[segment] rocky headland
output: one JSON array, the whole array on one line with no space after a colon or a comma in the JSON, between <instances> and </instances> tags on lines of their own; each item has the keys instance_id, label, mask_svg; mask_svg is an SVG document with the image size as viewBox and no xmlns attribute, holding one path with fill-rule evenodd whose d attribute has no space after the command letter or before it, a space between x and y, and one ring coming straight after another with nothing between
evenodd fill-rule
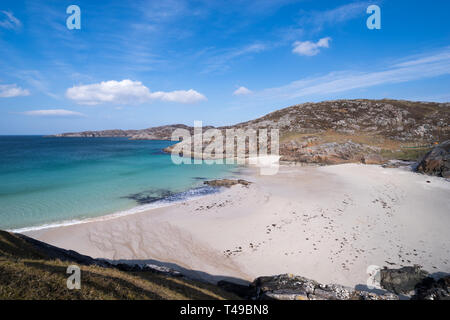
<instances>
[{"instance_id":1,"label":"rocky headland","mask_svg":"<svg viewBox=\"0 0 450 320\"><path fill-rule=\"evenodd\" d=\"M428 152L432 146L450 139L450 103L417 102L394 100L359 100L341 100L299 104L270 113L260 118L230 126L216 127L225 135L226 129L278 129L280 133L280 149L281 161L326 164L352 163L382 164L391 159L416 160ZM173 131L177 129L186 129L193 135L194 127L177 124L138 130L112 130L57 134L56 137L125 137L136 140L171 140ZM192 152L183 156L200 158L201 156ZM173 150L173 146L164 150L169 153ZM204 132L214 127L203 127ZM226 155L214 155L219 158ZM205 146L210 141L203 141Z\"/></svg>"}]
</instances>

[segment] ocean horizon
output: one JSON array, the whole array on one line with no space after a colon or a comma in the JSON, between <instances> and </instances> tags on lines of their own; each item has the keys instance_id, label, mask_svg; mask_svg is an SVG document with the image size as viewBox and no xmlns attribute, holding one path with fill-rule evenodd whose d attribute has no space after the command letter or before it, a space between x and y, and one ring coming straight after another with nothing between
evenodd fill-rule
<instances>
[{"instance_id":1,"label":"ocean horizon","mask_svg":"<svg viewBox=\"0 0 450 320\"><path fill-rule=\"evenodd\" d=\"M161 140L130 140L126 138L57 138L38 135L1 135L0 140L0 156L2 160L0 164L0 229L19 231L30 230L68 224L79 223L87 219L97 218L113 214L130 214L154 207L164 206L171 203L215 192L216 189L203 185L203 181L232 175L235 166L227 165L177 165L172 162L171 155L162 150L176 142Z\"/></svg>"}]
</instances>

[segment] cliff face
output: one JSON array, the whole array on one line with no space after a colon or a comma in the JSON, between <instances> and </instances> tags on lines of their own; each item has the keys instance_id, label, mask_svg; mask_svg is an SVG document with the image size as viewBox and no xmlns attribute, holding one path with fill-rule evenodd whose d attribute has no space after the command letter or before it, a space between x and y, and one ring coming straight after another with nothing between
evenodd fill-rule
<instances>
[{"instance_id":1,"label":"cliff face","mask_svg":"<svg viewBox=\"0 0 450 320\"><path fill-rule=\"evenodd\" d=\"M224 132L227 129L278 129L280 133L280 150L281 160L316 163L339 163L350 162L381 163L388 159L415 160L427 152L434 143L450 139L450 103L439 103L390 100L338 100L316 103L306 103L279 110L257 119L230 126L216 128ZM193 128L185 125L179 124L149 128L142 130L111 130L61 134L55 136L62 137L127 137L131 139L154 140L171 140L172 132L179 128L187 129L193 135ZM202 127L206 130L213 127Z\"/></svg>"}]
</instances>

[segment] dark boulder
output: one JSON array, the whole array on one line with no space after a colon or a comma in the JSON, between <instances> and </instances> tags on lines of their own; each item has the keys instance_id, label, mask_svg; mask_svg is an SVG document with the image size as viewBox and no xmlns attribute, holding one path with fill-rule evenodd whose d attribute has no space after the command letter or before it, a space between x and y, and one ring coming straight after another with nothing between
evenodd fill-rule
<instances>
[{"instance_id":1,"label":"dark boulder","mask_svg":"<svg viewBox=\"0 0 450 320\"><path fill-rule=\"evenodd\" d=\"M423 281L416 286L415 295L411 298L414 300L450 300L450 276L446 276L437 280L430 277L425 278Z\"/></svg>"},{"instance_id":2,"label":"dark boulder","mask_svg":"<svg viewBox=\"0 0 450 320\"><path fill-rule=\"evenodd\" d=\"M398 269L391 269L385 268L380 271L380 284L382 288L391 292L398 294L408 294L412 292L415 288L417 284L421 283L424 279L428 277L428 273L426 271L422 270L420 266L416 265L412 267L405 267Z\"/></svg>"},{"instance_id":3,"label":"dark boulder","mask_svg":"<svg viewBox=\"0 0 450 320\"><path fill-rule=\"evenodd\" d=\"M422 158L418 163L416 170L417 172L424 173L430 175L442 177L446 178L450 178L450 139L440 144L435 147Z\"/></svg>"}]
</instances>

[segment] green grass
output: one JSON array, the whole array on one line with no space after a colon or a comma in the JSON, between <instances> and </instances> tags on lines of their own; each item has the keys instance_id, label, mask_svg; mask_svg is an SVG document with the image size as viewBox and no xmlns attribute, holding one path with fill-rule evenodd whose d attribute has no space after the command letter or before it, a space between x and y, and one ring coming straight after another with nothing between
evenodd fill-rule
<instances>
[{"instance_id":1,"label":"green grass","mask_svg":"<svg viewBox=\"0 0 450 320\"><path fill-rule=\"evenodd\" d=\"M200 299L204 300L215 299L239 299L238 297L211 284L186 279L167 276L150 272L125 272L112 268L105 268L97 266L85 266L70 262L50 259L41 251L23 239L12 233L0 231L0 299L46 299L54 300L81 299L100 300L123 299L144 299L159 300L164 299L174 300ZM81 290L67 290L66 282L69 275L65 273L68 266L74 264L81 268Z\"/></svg>"},{"instance_id":2,"label":"green grass","mask_svg":"<svg viewBox=\"0 0 450 320\"><path fill-rule=\"evenodd\" d=\"M417 161L432 149L433 148L402 148L398 150L383 150L381 151L381 155L386 159L393 159L409 161Z\"/></svg>"}]
</instances>

